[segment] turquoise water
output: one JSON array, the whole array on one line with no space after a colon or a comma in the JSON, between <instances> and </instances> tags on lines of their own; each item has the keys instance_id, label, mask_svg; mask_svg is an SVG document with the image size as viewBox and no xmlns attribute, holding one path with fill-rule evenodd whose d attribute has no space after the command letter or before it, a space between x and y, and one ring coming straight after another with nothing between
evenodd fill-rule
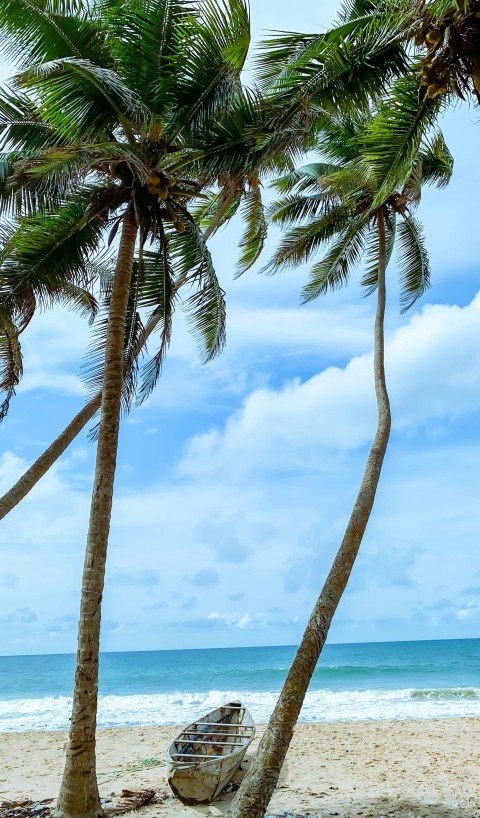
<instances>
[{"instance_id":1,"label":"turquoise water","mask_svg":"<svg viewBox=\"0 0 480 818\"><path fill-rule=\"evenodd\" d=\"M338 645L326 645L316 669L302 713L302 719L310 721L383 718L413 718L480 715L480 639ZM250 708L257 722L268 719L295 653L294 646L275 647L116 653L103 654L101 658L99 724L103 726L186 722L226 700L240 697ZM63 729L68 725L75 660L73 654L40 656L0 657L0 730Z\"/></svg>"}]
</instances>

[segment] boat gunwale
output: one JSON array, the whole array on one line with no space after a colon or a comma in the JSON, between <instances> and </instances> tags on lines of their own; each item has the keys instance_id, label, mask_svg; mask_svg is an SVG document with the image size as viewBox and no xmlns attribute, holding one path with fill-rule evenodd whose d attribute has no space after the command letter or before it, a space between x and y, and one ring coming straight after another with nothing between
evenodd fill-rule
<instances>
[{"instance_id":1,"label":"boat gunwale","mask_svg":"<svg viewBox=\"0 0 480 818\"><path fill-rule=\"evenodd\" d=\"M167 760L173 769L180 770L188 768L193 769L193 768L204 769L212 764L217 765L232 759L241 754L245 755L255 736L256 731L256 727L250 712L244 705L240 708L228 708L239 711L241 708L244 712L244 717L247 713L252 724L234 724L218 722L203 722L200 720L193 722L182 731L171 743L166 751ZM192 733L197 734L197 731L189 729L194 725L204 724L207 726L215 726L233 728L247 728L251 731L249 735L240 735L237 737L244 740L238 744L238 749L232 751L224 755L212 756L204 755L201 760L193 762L185 761L177 761L171 751L172 746L180 740L180 737L186 733ZM203 717L206 718L218 710L225 709L226 706L220 706ZM191 743L202 744L201 740L191 740ZM201 758L193 753L191 758ZM188 740L184 739L179 743L188 743Z\"/></svg>"}]
</instances>

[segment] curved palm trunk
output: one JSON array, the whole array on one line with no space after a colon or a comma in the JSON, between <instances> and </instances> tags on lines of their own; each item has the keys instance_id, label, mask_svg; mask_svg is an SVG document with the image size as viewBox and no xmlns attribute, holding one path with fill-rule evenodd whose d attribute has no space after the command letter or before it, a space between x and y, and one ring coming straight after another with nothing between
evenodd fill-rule
<instances>
[{"instance_id":1,"label":"curved palm trunk","mask_svg":"<svg viewBox=\"0 0 480 818\"><path fill-rule=\"evenodd\" d=\"M47 472L94 416L101 404L101 393L99 393L77 414L64 430L8 491L0 499L0 520L4 518L17 504L21 502ZM232 183L223 204L203 234L203 241L207 241L218 226L235 196L235 185ZM157 325L152 323L143 336L141 345L143 346L155 329ZM185 281L181 280L177 285L177 291ZM137 354L140 354L140 347Z\"/></svg>"},{"instance_id":2,"label":"curved palm trunk","mask_svg":"<svg viewBox=\"0 0 480 818\"><path fill-rule=\"evenodd\" d=\"M349 579L372 509L390 433L391 419L384 367L384 320L386 297L385 277L386 261L385 226L383 212L378 213L379 252L378 277L378 301L375 325L374 354L375 386L378 410L378 422L376 435L369 455L363 479L343 540L310 618L297 653L255 758L230 807L227 818L263 818L275 788L312 675L325 642L332 619Z\"/></svg>"},{"instance_id":3,"label":"curved palm trunk","mask_svg":"<svg viewBox=\"0 0 480 818\"><path fill-rule=\"evenodd\" d=\"M103 815L96 777L95 739L98 690L98 667L101 609L117 454L122 384L125 323L137 231L137 226L133 216L128 213L124 218L109 310L104 377L96 465L83 577L78 641L77 664L70 731L63 778L55 815L59 818L92 818Z\"/></svg>"}]
</instances>

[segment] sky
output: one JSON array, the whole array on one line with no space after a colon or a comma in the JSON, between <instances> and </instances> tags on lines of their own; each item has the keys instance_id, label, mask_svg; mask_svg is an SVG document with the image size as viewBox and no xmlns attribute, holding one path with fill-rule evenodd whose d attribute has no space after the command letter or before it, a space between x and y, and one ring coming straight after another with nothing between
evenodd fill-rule
<instances>
[{"instance_id":1,"label":"sky","mask_svg":"<svg viewBox=\"0 0 480 818\"><path fill-rule=\"evenodd\" d=\"M271 277L257 274L260 267L233 281L239 227L234 222L210 243L215 265L228 299L227 347L220 357L203 367L180 315L162 378L148 403L134 410L122 425L103 611L102 650L114 651L285 644L297 644L339 544L360 482L376 424L372 369L373 298L363 299L357 275L346 288L304 307L298 297L309 270L304 268ZM477 637L480 623L479 502L480 477L480 299L478 205L478 111L460 104L441 124L455 159L454 177L447 191L426 190L418 214L424 225L431 258L433 287L407 315L400 315L395 265L389 267L386 325L386 365L393 412L393 430L375 506L353 574L330 631L330 642L350 642ZM0 526L0 653L6 654L75 652L81 577L95 454L94 446L83 433L31 493ZM0 426L0 491L6 491L80 409L86 397L79 374L90 334L85 320L59 309L36 317L24 338L25 375L8 416ZM251 0L254 42L270 29L312 31L328 26L335 16L337 2ZM279 237L272 228L262 262L268 259ZM0 64L0 79L9 76L9 67Z\"/></svg>"}]
</instances>

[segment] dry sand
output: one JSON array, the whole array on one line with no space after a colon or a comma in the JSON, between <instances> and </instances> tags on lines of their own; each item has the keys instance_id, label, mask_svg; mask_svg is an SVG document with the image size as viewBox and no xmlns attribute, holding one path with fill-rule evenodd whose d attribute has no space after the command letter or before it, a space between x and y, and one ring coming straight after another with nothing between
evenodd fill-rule
<instances>
[{"instance_id":1,"label":"dry sand","mask_svg":"<svg viewBox=\"0 0 480 818\"><path fill-rule=\"evenodd\" d=\"M297 728L277 789L269 808L268 814L279 814L286 811L301 815L377 818L391 816L399 818L480 818L480 719L469 718L440 720L300 724ZM150 787L168 794L164 749L179 730L174 727L135 728L104 730L99 733L98 750L98 766L101 795L106 799L126 788L135 790ZM58 732L30 732L24 733L0 734L0 801L54 797L57 793L63 765L63 751L66 735ZM146 807L135 814L151 818L194 818L225 813L232 795L215 801L216 812L206 807L185 807L173 798ZM251 756L255 750L258 737L252 746ZM264 730L260 726L257 736Z\"/></svg>"}]
</instances>

